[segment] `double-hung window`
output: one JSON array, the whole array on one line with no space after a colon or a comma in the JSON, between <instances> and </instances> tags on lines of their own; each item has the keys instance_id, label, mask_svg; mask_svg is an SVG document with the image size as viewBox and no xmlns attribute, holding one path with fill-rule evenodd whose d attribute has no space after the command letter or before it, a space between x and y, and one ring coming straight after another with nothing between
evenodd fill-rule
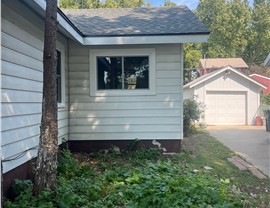
<instances>
[{"instance_id":1,"label":"double-hung window","mask_svg":"<svg viewBox=\"0 0 270 208\"><path fill-rule=\"evenodd\" d=\"M57 45L56 56L57 54L56 71L56 91L58 107L62 108L65 107L65 53L64 46L58 43Z\"/></svg>"},{"instance_id":2,"label":"double-hung window","mask_svg":"<svg viewBox=\"0 0 270 208\"><path fill-rule=\"evenodd\" d=\"M61 52L57 50L57 59L56 74L56 83L57 99L57 103L61 103L62 101L62 93L61 78Z\"/></svg>"},{"instance_id":3,"label":"double-hung window","mask_svg":"<svg viewBox=\"0 0 270 208\"><path fill-rule=\"evenodd\" d=\"M93 96L106 95L110 96L111 95L129 95L136 94L134 95L155 94L155 49L125 49L105 50L99 49L101 50L90 50L90 79L91 77L90 83L91 95Z\"/></svg>"}]
</instances>

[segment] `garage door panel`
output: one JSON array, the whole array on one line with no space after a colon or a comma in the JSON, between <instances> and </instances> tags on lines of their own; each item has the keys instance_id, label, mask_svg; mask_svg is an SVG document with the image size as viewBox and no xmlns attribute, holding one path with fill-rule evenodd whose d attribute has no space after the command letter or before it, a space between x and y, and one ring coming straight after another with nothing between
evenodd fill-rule
<instances>
[{"instance_id":1,"label":"garage door panel","mask_svg":"<svg viewBox=\"0 0 270 208\"><path fill-rule=\"evenodd\" d=\"M211 92L207 92L206 95L206 114L205 112L206 123L210 125L245 125L246 123L246 93L244 92L231 92L221 91L216 92L215 91Z\"/></svg>"}]
</instances>

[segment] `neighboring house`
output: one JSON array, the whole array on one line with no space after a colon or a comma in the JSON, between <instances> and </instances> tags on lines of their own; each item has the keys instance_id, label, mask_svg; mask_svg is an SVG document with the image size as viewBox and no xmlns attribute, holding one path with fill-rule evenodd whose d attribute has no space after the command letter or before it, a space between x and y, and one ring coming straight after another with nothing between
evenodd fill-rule
<instances>
[{"instance_id":1,"label":"neighboring house","mask_svg":"<svg viewBox=\"0 0 270 208\"><path fill-rule=\"evenodd\" d=\"M244 72L248 69L248 65L246 64L242 58L209 58L207 59L200 59L199 64L199 70L201 75L202 75L213 72L214 71L218 69L225 68L223 67L230 66L234 68L242 72Z\"/></svg>"},{"instance_id":2,"label":"neighboring house","mask_svg":"<svg viewBox=\"0 0 270 208\"><path fill-rule=\"evenodd\" d=\"M82 10L72 10L58 11L57 53L58 57L57 72L57 81L59 144L68 140L70 150L88 152L113 146L125 147L132 141L137 138L147 146L160 145L169 152L179 151L183 134L182 125L183 59L183 43L190 42L206 42L209 35L208 31L204 26L186 6L172 7L120 9ZM44 0L3 0L1 16L2 70L1 101L2 107L1 122L2 152L4 188L5 193L14 178L22 179L29 178L32 168L32 159L36 157L39 142L42 96L43 68L43 52L44 18L46 4Z\"/></svg>"},{"instance_id":3,"label":"neighboring house","mask_svg":"<svg viewBox=\"0 0 270 208\"><path fill-rule=\"evenodd\" d=\"M263 92L265 95L270 93L270 77L263 76L258 74L252 74L248 76L250 76L250 77L265 85L267 88L262 90L264 91Z\"/></svg>"},{"instance_id":4,"label":"neighboring house","mask_svg":"<svg viewBox=\"0 0 270 208\"><path fill-rule=\"evenodd\" d=\"M184 99L191 98L197 96L198 101L205 105L205 116L204 120L206 124L211 125L254 125L257 114L256 114L260 104L260 93L261 89L266 89L266 87L262 84L231 67L229 66L223 68L202 76L184 86Z\"/></svg>"}]
</instances>

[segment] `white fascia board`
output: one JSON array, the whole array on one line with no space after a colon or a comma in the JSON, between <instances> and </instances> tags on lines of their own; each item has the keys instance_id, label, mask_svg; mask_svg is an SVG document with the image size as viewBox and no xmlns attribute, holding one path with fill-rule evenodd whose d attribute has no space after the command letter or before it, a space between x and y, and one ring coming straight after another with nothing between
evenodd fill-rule
<instances>
[{"instance_id":1,"label":"white fascia board","mask_svg":"<svg viewBox=\"0 0 270 208\"><path fill-rule=\"evenodd\" d=\"M57 19L59 23L64 29L65 30L80 43L83 44L84 40L83 40L84 38L72 27L70 25L60 14L57 14Z\"/></svg>"},{"instance_id":2,"label":"white fascia board","mask_svg":"<svg viewBox=\"0 0 270 208\"><path fill-rule=\"evenodd\" d=\"M99 45L122 45L143 44L169 44L195 42L207 42L209 35L169 35L165 36L134 36L104 37L85 37L84 40L83 44L86 45L90 45L94 46Z\"/></svg>"},{"instance_id":3,"label":"white fascia board","mask_svg":"<svg viewBox=\"0 0 270 208\"><path fill-rule=\"evenodd\" d=\"M83 37L75 30L70 25L61 15L57 13L57 21L58 21L60 26L64 29L73 37L79 42L82 44L83 44ZM45 11L46 9L46 4L45 0L34 0L35 3L41 8Z\"/></svg>"},{"instance_id":4,"label":"white fascia board","mask_svg":"<svg viewBox=\"0 0 270 208\"><path fill-rule=\"evenodd\" d=\"M267 89L267 86L264 85L257 81L242 73L237 70L234 69L230 67L229 69L239 75L242 76L242 77L247 79L257 85L265 89Z\"/></svg>"},{"instance_id":5,"label":"white fascia board","mask_svg":"<svg viewBox=\"0 0 270 208\"><path fill-rule=\"evenodd\" d=\"M263 76L263 75L256 74L255 74L248 75L251 77L256 76L266 79L270 80L270 77Z\"/></svg>"},{"instance_id":6,"label":"white fascia board","mask_svg":"<svg viewBox=\"0 0 270 208\"><path fill-rule=\"evenodd\" d=\"M261 87L265 89L266 89L268 88L264 85L260 83L246 75L245 75L237 70L229 66L225 67L216 73L212 72L214 73L210 76L206 77L206 78L201 80L197 82L192 85L189 86L189 88L192 88L202 83L203 82L207 81L207 80L212 78L213 77L217 76L218 74L222 73L227 70L230 70L246 79Z\"/></svg>"},{"instance_id":7,"label":"white fascia board","mask_svg":"<svg viewBox=\"0 0 270 208\"><path fill-rule=\"evenodd\" d=\"M46 9L46 2L43 0L34 0L34 2L38 5L45 11Z\"/></svg>"}]
</instances>

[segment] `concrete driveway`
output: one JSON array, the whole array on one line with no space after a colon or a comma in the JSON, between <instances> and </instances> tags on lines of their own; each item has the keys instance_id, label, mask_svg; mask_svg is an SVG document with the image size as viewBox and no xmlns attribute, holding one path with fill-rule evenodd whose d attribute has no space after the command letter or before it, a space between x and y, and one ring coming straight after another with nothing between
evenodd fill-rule
<instances>
[{"instance_id":1,"label":"concrete driveway","mask_svg":"<svg viewBox=\"0 0 270 208\"><path fill-rule=\"evenodd\" d=\"M247 126L208 126L208 130L212 136L214 136L217 140L221 142L232 150L240 155L249 162L251 163L259 169L266 175L270 176L270 133L265 131L265 127Z\"/></svg>"}]
</instances>

